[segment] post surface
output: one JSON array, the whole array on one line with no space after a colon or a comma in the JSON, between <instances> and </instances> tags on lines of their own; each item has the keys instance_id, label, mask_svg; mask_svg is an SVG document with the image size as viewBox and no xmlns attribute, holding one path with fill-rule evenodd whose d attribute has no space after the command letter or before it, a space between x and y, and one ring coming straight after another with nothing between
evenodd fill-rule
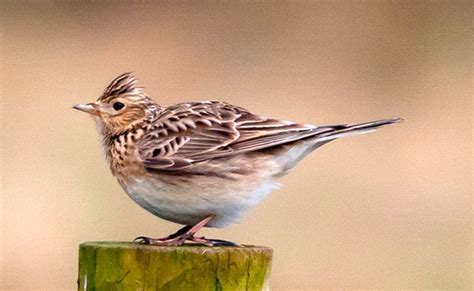
<instances>
[{"instance_id":1,"label":"post surface","mask_svg":"<svg viewBox=\"0 0 474 291\"><path fill-rule=\"evenodd\" d=\"M254 246L232 247L212 247L189 245L174 247L151 246L125 242L87 242L80 245L79 250L79 267L78 290L85 290L267 290L272 258L272 248Z\"/></svg>"}]
</instances>

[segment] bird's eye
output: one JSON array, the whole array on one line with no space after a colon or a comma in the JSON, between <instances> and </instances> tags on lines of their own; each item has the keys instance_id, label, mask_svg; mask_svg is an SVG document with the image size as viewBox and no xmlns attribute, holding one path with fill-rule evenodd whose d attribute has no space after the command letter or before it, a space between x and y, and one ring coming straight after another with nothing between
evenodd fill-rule
<instances>
[{"instance_id":1,"label":"bird's eye","mask_svg":"<svg viewBox=\"0 0 474 291\"><path fill-rule=\"evenodd\" d=\"M113 105L113 109L117 111L118 111L124 107L125 105L123 103L119 102L115 102Z\"/></svg>"}]
</instances>

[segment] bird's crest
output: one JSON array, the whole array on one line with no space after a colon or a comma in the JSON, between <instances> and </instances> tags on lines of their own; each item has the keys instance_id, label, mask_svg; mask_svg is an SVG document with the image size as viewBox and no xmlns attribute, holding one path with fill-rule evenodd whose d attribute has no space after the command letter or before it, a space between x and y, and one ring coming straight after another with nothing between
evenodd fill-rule
<instances>
[{"instance_id":1,"label":"bird's crest","mask_svg":"<svg viewBox=\"0 0 474 291\"><path fill-rule=\"evenodd\" d=\"M134 95L139 95L143 93L143 87L137 86L137 80L133 72L127 72L122 74L113 80L98 99L98 101L106 102L110 100L119 96Z\"/></svg>"}]
</instances>

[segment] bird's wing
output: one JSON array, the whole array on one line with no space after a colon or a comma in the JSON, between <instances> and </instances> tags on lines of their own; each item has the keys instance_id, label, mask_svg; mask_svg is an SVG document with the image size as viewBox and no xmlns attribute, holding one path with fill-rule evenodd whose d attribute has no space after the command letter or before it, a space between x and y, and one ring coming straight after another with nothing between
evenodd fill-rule
<instances>
[{"instance_id":1,"label":"bird's wing","mask_svg":"<svg viewBox=\"0 0 474 291\"><path fill-rule=\"evenodd\" d=\"M178 170L186 168L197 162L261 149L293 141L323 132L330 129L321 128L310 125L303 125L292 122L267 118L253 114L243 108L216 101L205 101L201 102L182 103L165 108L151 125L146 129L146 133L139 142L138 146L141 160L146 168L160 170Z\"/></svg>"}]
</instances>

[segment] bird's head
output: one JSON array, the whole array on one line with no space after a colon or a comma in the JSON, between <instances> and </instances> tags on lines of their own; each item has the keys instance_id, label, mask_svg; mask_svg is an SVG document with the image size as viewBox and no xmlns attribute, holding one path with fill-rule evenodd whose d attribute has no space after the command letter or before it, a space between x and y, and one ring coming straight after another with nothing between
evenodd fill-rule
<instances>
[{"instance_id":1,"label":"bird's head","mask_svg":"<svg viewBox=\"0 0 474 291\"><path fill-rule=\"evenodd\" d=\"M90 114L95 119L101 134L108 136L114 136L125 132L131 129L136 125L142 122L157 110L159 107L154 101L143 92L143 88L136 85L137 81L132 73L124 73L113 80L96 102L84 104L76 104L73 108Z\"/></svg>"}]
</instances>

